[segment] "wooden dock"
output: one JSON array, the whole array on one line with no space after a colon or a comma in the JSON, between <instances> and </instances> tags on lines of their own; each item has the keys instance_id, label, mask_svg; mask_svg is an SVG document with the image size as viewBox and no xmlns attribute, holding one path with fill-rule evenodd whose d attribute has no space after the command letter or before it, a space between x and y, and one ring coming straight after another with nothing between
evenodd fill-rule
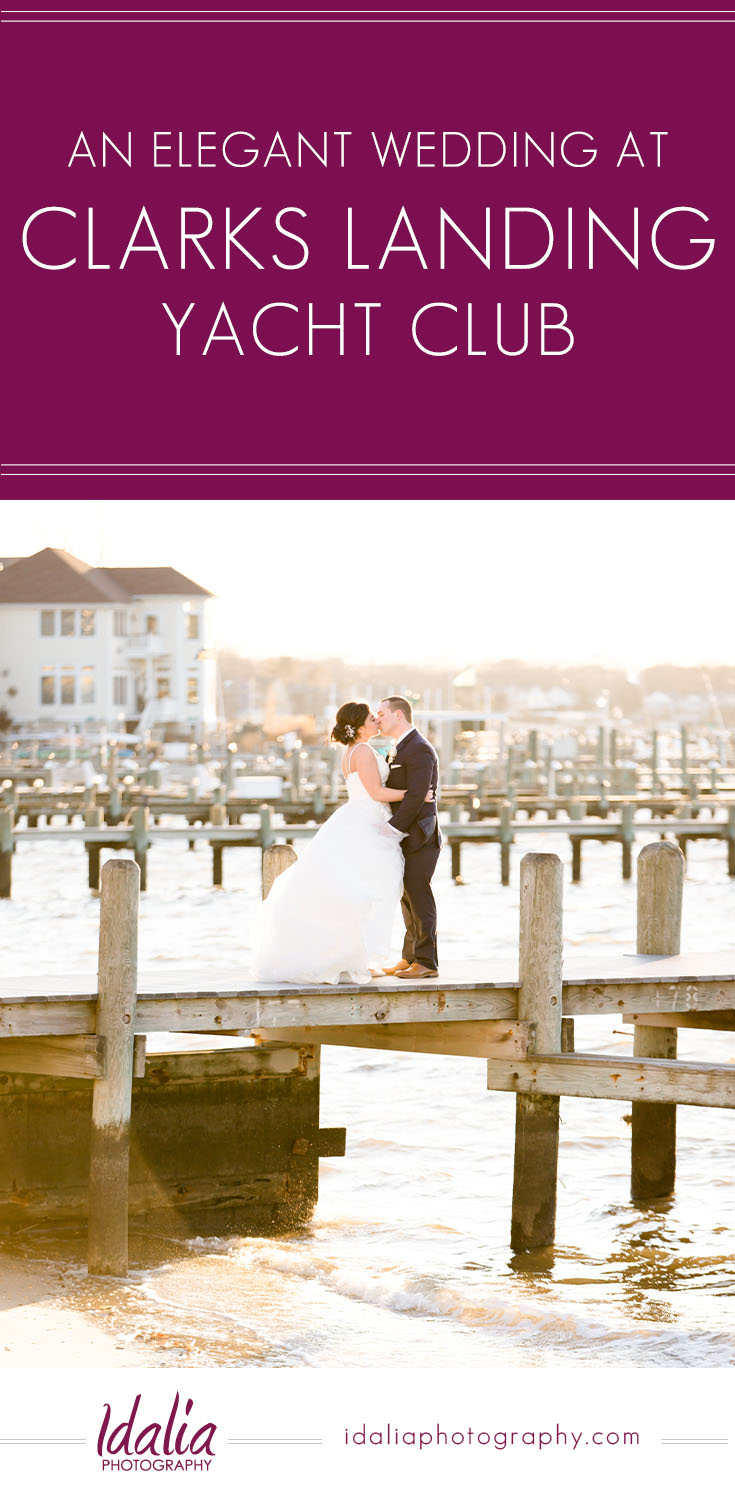
<instances>
[{"instance_id":1,"label":"wooden dock","mask_svg":"<svg viewBox=\"0 0 735 1500\"><path fill-rule=\"evenodd\" d=\"M240 812L229 813L226 804L216 802L207 809L207 821L195 824L189 812L184 827L153 826L150 809L141 805L131 808L125 819L110 825L105 823L103 809L89 805L84 814L84 823L77 826L15 826L12 808L0 808L0 899L12 896L12 858L18 842L74 840L83 845L88 861L88 886L92 892L99 892L101 849L131 850L141 870L141 890L147 890L147 854L152 845L186 839L191 850L197 842L208 842L212 853L212 884L219 889L224 883L224 849L235 847L258 848L262 858L271 846L313 837L322 819L274 824L271 805L258 805L249 827L240 823ZM675 837L684 855L691 840L716 840L725 844L728 875L735 878L735 803L726 805L724 817L669 816L665 822L635 820L635 804L623 802L615 816L598 819L586 816L587 804L579 798L570 800L566 822L532 823L514 818L512 803L504 802L496 820L442 823L442 833L450 851L452 879L462 885L461 853L466 844L498 844L500 852L500 876L503 886L510 884L510 852L517 836L532 832L534 839L563 834L569 836L572 860L572 880L576 883L582 880L582 851L585 840L617 845L621 851L621 871L624 881L632 877L634 842L641 836ZM283 810L290 819L292 812L287 804Z\"/></svg>"},{"instance_id":2,"label":"wooden dock","mask_svg":"<svg viewBox=\"0 0 735 1500\"><path fill-rule=\"evenodd\" d=\"M8 1072L93 1079L89 1208L89 1271L124 1275L127 1267L127 1182L133 1073L143 1065L139 1037L165 1032L245 1037L264 1049L284 1047L306 1055L321 1044L485 1058L488 1087L518 1095L511 1242L519 1250L554 1242L560 1095L633 1101L632 1195L646 1198L671 1192L674 1178L676 1104L735 1108L735 1066L676 1060L676 1037L679 1026L735 1031L735 953L678 955L684 860L676 843L646 845L638 859L638 954L605 963L585 960L561 968L562 902L561 863L554 854L526 854L521 867L521 923L518 967L507 962L452 964L438 978L411 985L386 977L361 986L256 985L240 974L138 975L136 959L139 869L133 861L111 859L102 870L99 975L0 980L0 1067ZM635 1055L626 1059L574 1052L574 1017L618 1016L634 1027ZM283 845L266 851L266 886L296 855Z\"/></svg>"}]
</instances>

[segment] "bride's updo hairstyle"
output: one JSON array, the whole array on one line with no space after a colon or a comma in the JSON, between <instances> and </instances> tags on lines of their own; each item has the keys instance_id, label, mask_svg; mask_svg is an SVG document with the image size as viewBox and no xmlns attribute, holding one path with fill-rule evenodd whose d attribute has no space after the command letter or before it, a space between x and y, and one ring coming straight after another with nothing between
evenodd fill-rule
<instances>
[{"instance_id":1,"label":"bride's updo hairstyle","mask_svg":"<svg viewBox=\"0 0 735 1500\"><path fill-rule=\"evenodd\" d=\"M342 744L349 745L355 742L358 731L365 722L370 712L370 705L365 702L349 702L344 704L338 709L336 722L331 734L331 739Z\"/></svg>"}]
</instances>

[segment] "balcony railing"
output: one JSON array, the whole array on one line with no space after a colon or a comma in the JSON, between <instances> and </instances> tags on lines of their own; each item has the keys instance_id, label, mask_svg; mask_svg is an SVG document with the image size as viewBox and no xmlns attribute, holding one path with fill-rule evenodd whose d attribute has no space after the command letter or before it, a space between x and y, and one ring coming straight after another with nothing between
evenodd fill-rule
<instances>
[{"instance_id":1,"label":"balcony railing","mask_svg":"<svg viewBox=\"0 0 735 1500\"><path fill-rule=\"evenodd\" d=\"M163 637L159 634L142 632L137 634L128 635L124 640L125 649L128 654L135 657L139 657L168 654L168 648Z\"/></svg>"}]
</instances>

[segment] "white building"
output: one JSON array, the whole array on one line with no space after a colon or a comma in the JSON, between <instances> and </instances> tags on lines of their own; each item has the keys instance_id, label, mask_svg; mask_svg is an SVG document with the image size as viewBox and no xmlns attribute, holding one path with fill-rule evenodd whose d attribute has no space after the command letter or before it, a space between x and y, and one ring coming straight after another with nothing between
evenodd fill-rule
<instances>
[{"instance_id":1,"label":"white building","mask_svg":"<svg viewBox=\"0 0 735 1500\"><path fill-rule=\"evenodd\" d=\"M92 723L112 728L161 722L173 722L192 735L216 721L216 666L208 632L207 607L212 594L171 567L93 568L60 549L46 548L30 557L6 560L0 568L0 702L18 723L38 725Z\"/></svg>"}]
</instances>

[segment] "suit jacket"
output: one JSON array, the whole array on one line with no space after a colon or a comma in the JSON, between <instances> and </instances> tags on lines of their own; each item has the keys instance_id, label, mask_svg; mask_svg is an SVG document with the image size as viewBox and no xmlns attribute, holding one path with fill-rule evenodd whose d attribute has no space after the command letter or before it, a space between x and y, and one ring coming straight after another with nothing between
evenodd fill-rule
<instances>
[{"instance_id":1,"label":"suit jacket","mask_svg":"<svg viewBox=\"0 0 735 1500\"><path fill-rule=\"evenodd\" d=\"M427 792L430 788L437 794L438 782L438 758L432 746L416 729L412 729L397 747L386 784L389 788L404 789L407 794L400 803L393 804L394 811L389 821L392 826L407 835L401 842L404 852L411 852L433 842L441 847L441 835L438 822L436 798L433 802L425 801Z\"/></svg>"}]
</instances>

